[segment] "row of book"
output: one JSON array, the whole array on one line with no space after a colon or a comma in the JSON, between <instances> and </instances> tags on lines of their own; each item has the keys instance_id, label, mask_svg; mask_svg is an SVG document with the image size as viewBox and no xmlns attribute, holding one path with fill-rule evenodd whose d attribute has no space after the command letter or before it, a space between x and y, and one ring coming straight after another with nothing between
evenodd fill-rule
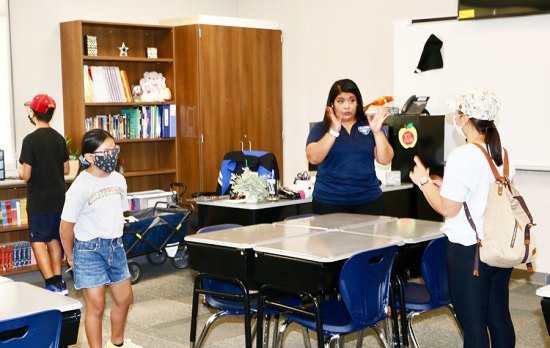
<instances>
[{"instance_id":1,"label":"row of book","mask_svg":"<svg viewBox=\"0 0 550 348\"><path fill-rule=\"evenodd\" d=\"M131 139L154 138L172 138L176 137L176 104L164 104L163 105L122 108L120 114L110 115L98 115L86 117L85 124L86 131L96 128L107 130L115 139Z\"/></svg>"},{"instance_id":2,"label":"row of book","mask_svg":"<svg viewBox=\"0 0 550 348\"><path fill-rule=\"evenodd\" d=\"M9 271L17 268L29 266L36 265L36 261L29 241L19 241L16 242L0 244L0 271L3 272Z\"/></svg>"},{"instance_id":3,"label":"row of book","mask_svg":"<svg viewBox=\"0 0 550 348\"><path fill-rule=\"evenodd\" d=\"M84 65L83 70L85 102L90 103L94 102L98 103L119 102L132 102L133 100L129 82L126 71L122 70L115 66L92 66Z\"/></svg>"},{"instance_id":4,"label":"row of book","mask_svg":"<svg viewBox=\"0 0 550 348\"><path fill-rule=\"evenodd\" d=\"M19 198L21 199L6 200L0 201L0 226L6 227L13 226L18 226L25 225L28 223L26 207L27 202L26 198Z\"/></svg>"}]
</instances>

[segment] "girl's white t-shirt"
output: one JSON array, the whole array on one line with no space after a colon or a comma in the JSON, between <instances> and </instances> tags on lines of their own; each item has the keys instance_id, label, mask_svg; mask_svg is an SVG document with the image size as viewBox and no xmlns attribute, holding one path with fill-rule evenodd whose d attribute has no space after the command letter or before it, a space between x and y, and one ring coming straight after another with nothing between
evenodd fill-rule
<instances>
[{"instance_id":1,"label":"girl's white t-shirt","mask_svg":"<svg viewBox=\"0 0 550 348\"><path fill-rule=\"evenodd\" d=\"M61 217L64 221L75 223L74 231L76 239L80 241L88 241L95 238L101 238L110 239L122 236L124 223L123 218L123 212L129 210L129 206L127 196L127 185L124 177L117 172L112 172L108 177L100 178L94 176L84 171L77 176L67 192L64 206Z\"/></svg>"},{"instance_id":2,"label":"girl's white t-shirt","mask_svg":"<svg viewBox=\"0 0 550 348\"><path fill-rule=\"evenodd\" d=\"M479 148L472 144L466 144L452 151L447 160L445 168L444 178L440 193L442 197L458 202L466 202L476 226L480 239L484 239L483 228L483 222L484 214L487 203L487 197L490 184L495 182L494 176L484 155ZM463 205L456 216L446 219L442 230L447 236L451 242L458 243L467 246L472 245L476 243L476 235L466 217ZM509 153L509 178L511 179L515 173L515 169ZM503 166L498 166L498 171L502 176Z\"/></svg>"}]
</instances>

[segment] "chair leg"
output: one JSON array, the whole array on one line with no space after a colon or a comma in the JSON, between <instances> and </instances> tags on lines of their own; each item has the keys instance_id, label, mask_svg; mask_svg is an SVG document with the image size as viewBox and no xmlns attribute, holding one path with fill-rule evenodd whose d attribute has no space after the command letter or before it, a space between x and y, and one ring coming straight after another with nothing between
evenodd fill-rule
<instances>
[{"instance_id":1,"label":"chair leg","mask_svg":"<svg viewBox=\"0 0 550 348\"><path fill-rule=\"evenodd\" d=\"M412 346L415 348L419 348L418 342L416 336L414 332L412 323L413 321L413 317L419 314L420 313L412 312L407 315L407 319L409 335L411 340Z\"/></svg>"},{"instance_id":2,"label":"chair leg","mask_svg":"<svg viewBox=\"0 0 550 348\"><path fill-rule=\"evenodd\" d=\"M270 315L264 315L263 326L264 330L263 328L262 346L264 347L268 347L269 345L270 325ZM259 336L258 339L260 339Z\"/></svg>"},{"instance_id":3,"label":"chair leg","mask_svg":"<svg viewBox=\"0 0 550 348\"><path fill-rule=\"evenodd\" d=\"M308 348L311 348L311 343L309 335L309 331L307 328L303 327L302 328L302 333L304 342L304 346Z\"/></svg>"},{"instance_id":4,"label":"chair leg","mask_svg":"<svg viewBox=\"0 0 550 348\"><path fill-rule=\"evenodd\" d=\"M379 338L384 346L384 347L389 348L390 348L390 345L387 340L386 337L391 337L391 333L390 336L385 336L382 330L376 325L375 325L371 327L373 328L373 330L377 333ZM386 326L384 330L388 330Z\"/></svg>"},{"instance_id":5,"label":"chair leg","mask_svg":"<svg viewBox=\"0 0 550 348\"><path fill-rule=\"evenodd\" d=\"M280 317L279 313L274 315L273 334L273 338L272 347L275 348L277 347L279 321Z\"/></svg>"},{"instance_id":6,"label":"chair leg","mask_svg":"<svg viewBox=\"0 0 550 348\"><path fill-rule=\"evenodd\" d=\"M393 337L394 337L393 323L392 319L389 315L384 321L384 334L387 344L390 348L394 346L394 341Z\"/></svg>"},{"instance_id":7,"label":"chair leg","mask_svg":"<svg viewBox=\"0 0 550 348\"><path fill-rule=\"evenodd\" d=\"M219 311L214 314L207 320L203 329L197 341L195 346L196 348L200 348L207 333L214 322L220 318L226 315L227 315L227 311Z\"/></svg>"},{"instance_id":8,"label":"chair leg","mask_svg":"<svg viewBox=\"0 0 550 348\"><path fill-rule=\"evenodd\" d=\"M283 346L283 344L284 336L288 327L292 322L292 321L288 319L284 321L278 329L277 338L277 346L274 347L276 348L282 348Z\"/></svg>"},{"instance_id":9,"label":"chair leg","mask_svg":"<svg viewBox=\"0 0 550 348\"><path fill-rule=\"evenodd\" d=\"M336 335L331 336L328 341L328 342L325 340L324 339L324 337L318 338L318 339L324 340L324 344L324 346L329 348L333 346L333 344L337 344L335 345L339 348L341 347L341 339L340 335L336 334Z\"/></svg>"},{"instance_id":10,"label":"chair leg","mask_svg":"<svg viewBox=\"0 0 550 348\"><path fill-rule=\"evenodd\" d=\"M452 305L453 304L450 304L446 306L451 312L456 323L459 329L460 333L462 337L463 339L464 337L464 335L460 324L456 315L456 311L455 313L454 308Z\"/></svg>"},{"instance_id":11,"label":"chair leg","mask_svg":"<svg viewBox=\"0 0 550 348\"><path fill-rule=\"evenodd\" d=\"M356 348L360 348L362 347L362 343L364 334L364 330L360 330L358 334L357 342L356 344Z\"/></svg>"}]
</instances>

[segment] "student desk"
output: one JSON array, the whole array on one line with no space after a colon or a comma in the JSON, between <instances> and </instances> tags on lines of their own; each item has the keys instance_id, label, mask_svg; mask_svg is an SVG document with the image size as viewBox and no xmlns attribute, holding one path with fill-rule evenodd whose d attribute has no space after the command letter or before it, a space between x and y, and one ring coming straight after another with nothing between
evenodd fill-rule
<instances>
[{"instance_id":1,"label":"student desk","mask_svg":"<svg viewBox=\"0 0 550 348\"><path fill-rule=\"evenodd\" d=\"M184 237L189 253L191 267L203 273L217 274L239 279L249 287L254 285L254 259L253 250L254 246L259 244L298 236L313 233L318 233L322 230L299 226L290 226L267 224L260 224L198 234Z\"/></svg>"},{"instance_id":2,"label":"student desk","mask_svg":"<svg viewBox=\"0 0 550 348\"><path fill-rule=\"evenodd\" d=\"M10 281L0 283L0 320L10 319L47 310L57 309L62 312L62 322L60 342L60 347L76 344L77 340L81 313L79 309L83 306L80 301L69 297L60 295L27 283Z\"/></svg>"},{"instance_id":3,"label":"student desk","mask_svg":"<svg viewBox=\"0 0 550 348\"><path fill-rule=\"evenodd\" d=\"M234 223L244 225L250 225L262 223L270 223L283 220L287 217L290 216L312 213L312 198L292 200L282 199L272 202L246 203L233 200L211 200L197 201L198 207L198 222L199 228L207 226L225 223ZM412 212L411 205L413 184L408 183L403 183L402 185L396 186L381 186L388 215L400 217L411 217Z\"/></svg>"},{"instance_id":4,"label":"student desk","mask_svg":"<svg viewBox=\"0 0 550 348\"><path fill-rule=\"evenodd\" d=\"M273 225L292 226L300 226L324 230L339 229L343 229L362 226L374 225L399 220L395 217L371 215L340 213L312 216L305 218L293 219L285 221L274 222Z\"/></svg>"}]
</instances>

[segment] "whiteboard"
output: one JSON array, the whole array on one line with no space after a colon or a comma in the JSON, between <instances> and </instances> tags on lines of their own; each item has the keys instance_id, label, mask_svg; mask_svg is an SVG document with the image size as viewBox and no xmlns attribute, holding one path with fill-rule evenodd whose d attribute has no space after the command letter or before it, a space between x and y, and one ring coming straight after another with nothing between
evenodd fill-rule
<instances>
[{"instance_id":1,"label":"whiteboard","mask_svg":"<svg viewBox=\"0 0 550 348\"><path fill-rule=\"evenodd\" d=\"M449 20L410 24L410 21L394 21L394 95L400 106L411 94L431 96L426 109L433 115L450 113L446 101L470 87L485 87L495 92L501 98L502 108L495 122L499 131L503 145L508 149L518 169L550 170L550 84L550 15L535 15L533 16L465 21ZM443 43L442 53L444 68L415 74L414 71L418 64L424 45L430 34L435 34ZM448 114L445 135L445 160L451 151L464 142L453 132L452 119Z\"/></svg>"}]
</instances>

